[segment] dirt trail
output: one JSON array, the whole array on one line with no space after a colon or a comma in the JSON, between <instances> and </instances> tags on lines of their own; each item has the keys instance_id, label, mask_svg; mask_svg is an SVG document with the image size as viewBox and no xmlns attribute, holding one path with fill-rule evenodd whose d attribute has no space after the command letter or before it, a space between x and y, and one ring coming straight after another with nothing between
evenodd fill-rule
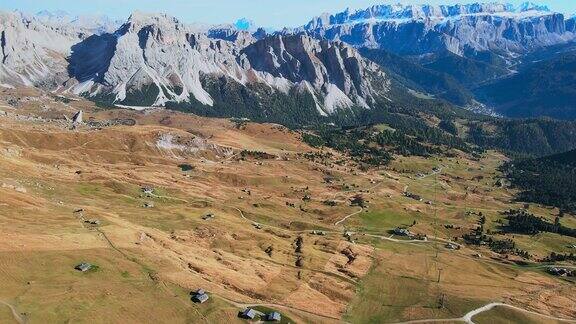
<instances>
[{"instance_id":1,"label":"dirt trail","mask_svg":"<svg viewBox=\"0 0 576 324\"><path fill-rule=\"evenodd\" d=\"M553 320L570 323L576 323L576 320L574 319L561 318L543 314L528 310L515 306L497 302L493 302L473 310L467 313L463 316L459 318L439 319L426 319L395 323L398 324L413 324L420 323L443 322L463 322L469 324L474 324L473 317L477 315L491 310L497 307L503 307L515 310L521 312L529 314L538 316L546 319Z\"/></svg>"},{"instance_id":2,"label":"dirt trail","mask_svg":"<svg viewBox=\"0 0 576 324\"><path fill-rule=\"evenodd\" d=\"M440 167L437 171L434 171L428 174L416 179L417 181L422 180L434 175L441 173L444 167ZM405 185L404 190L404 192L407 192L409 187L409 185Z\"/></svg>"},{"instance_id":3,"label":"dirt trail","mask_svg":"<svg viewBox=\"0 0 576 324\"><path fill-rule=\"evenodd\" d=\"M309 232L311 231L305 230L292 230L272 225L266 224L261 224L262 225L266 227L267 227L279 230L290 233L296 234L300 234ZM254 224L260 224L260 223L257 222L246 217L241 209L237 208L238 207L233 207L234 209L238 211L242 219L243 219ZM323 231L326 233L334 233L339 234L342 232L340 231Z\"/></svg>"},{"instance_id":4,"label":"dirt trail","mask_svg":"<svg viewBox=\"0 0 576 324\"><path fill-rule=\"evenodd\" d=\"M17 311L16 307L4 301L0 300L0 304L2 304L6 306L10 309L12 313L14 318L18 323L23 324L27 323L27 321L25 317Z\"/></svg>"},{"instance_id":5,"label":"dirt trail","mask_svg":"<svg viewBox=\"0 0 576 324\"><path fill-rule=\"evenodd\" d=\"M175 197L165 196L157 195L153 193L148 194L152 197L160 199L164 199L178 201L183 202L187 204L189 204L191 203L187 200Z\"/></svg>"},{"instance_id":6,"label":"dirt trail","mask_svg":"<svg viewBox=\"0 0 576 324\"><path fill-rule=\"evenodd\" d=\"M348 215L347 215L340 220L333 224L336 226L337 226L341 223L345 221L349 218L360 213L365 209L361 207L360 206L360 210L355 212Z\"/></svg>"},{"instance_id":7,"label":"dirt trail","mask_svg":"<svg viewBox=\"0 0 576 324\"><path fill-rule=\"evenodd\" d=\"M362 207L361 206L359 211L358 211L345 216L340 220L334 223L335 226L337 226L348 219L349 218L362 212L365 209ZM378 183L366 189L366 191L371 191L375 189L380 186L383 182L378 182ZM354 191L356 192L360 191L358 190Z\"/></svg>"},{"instance_id":8,"label":"dirt trail","mask_svg":"<svg viewBox=\"0 0 576 324\"><path fill-rule=\"evenodd\" d=\"M392 242L404 244L414 244L431 243L431 241L425 240L404 240L396 239L392 238L392 236L387 237L387 236L372 234L363 233L360 235L377 238L384 240L386 240Z\"/></svg>"},{"instance_id":9,"label":"dirt trail","mask_svg":"<svg viewBox=\"0 0 576 324\"><path fill-rule=\"evenodd\" d=\"M349 218L362 212L364 208L361 208L361 210L345 216L341 220L337 221L334 225L337 226L348 219ZM424 176L417 180L421 180L434 175L439 174L442 170L444 168L439 168L438 170ZM395 242L399 242L403 243L405 242L401 240L397 240L389 238L382 236L376 236L372 235L370 236L378 237ZM370 191L376 188L382 184L382 182L380 182L366 190ZM399 180L391 176L389 173L385 172L386 175L394 180L398 182ZM449 241L439 238L433 238L440 241L444 241L452 243L454 242ZM403 191L406 192L408 191L409 185L405 185Z\"/></svg>"}]
</instances>

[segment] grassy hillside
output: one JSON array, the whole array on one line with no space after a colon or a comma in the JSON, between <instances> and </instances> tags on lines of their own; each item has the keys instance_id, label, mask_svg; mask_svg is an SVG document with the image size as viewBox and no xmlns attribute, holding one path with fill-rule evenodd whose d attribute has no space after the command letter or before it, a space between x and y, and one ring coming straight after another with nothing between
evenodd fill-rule
<instances>
[{"instance_id":1,"label":"grassy hillside","mask_svg":"<svg viewBox=\"0 0 576 324\"><path fill-rule=\"evenodd\" d=\"M0 244L0 323L25 322L156 323L169 320L175 323L217 322L240 323L237 313L247 307L281 312L286 321L301 323L375 323L456 318L496 300L538 313L573 319L576 294L573 279L555 277L546 273L547 264L539 261L552 253L569 254L574 240L557 232L542 232L536 235L500 233L504 210L521 209L526 202L514 202L514 192L497 184L504 176L498 168L507 157L493 150L479 153L452 148L450 154L431 152L424 156L398 151L414 142L425 147L447 149L455 133L464 136L468 130L460 115L454 116L452 127L439 128L438 115L448 119L450 110L425 105L435 114L423 115L421 110L391 107L386 124L338 130L330 140L336 144L355 144L348 153L322 146L322 137L313 142L317 149L301 141L305 134L279 125L203 117L167 110L103 110L84 100L57 101L45 93L36 96L28 89L0 89L0 104L7 113L0 116ZM495 241L512 240L526 255L463 242L462 236L478 229L480 223L483 235ZM80 109L98 126L80 125L71 130L62 117ZM354 155L356 151L392 158L387 165L364 166ZM559 211L532 204L530 212L552 222ZM205 288L211 300L201 305L190 302L190 291ZM83 274L73 269L80 261L97 265L95 270ZM568 228L576 228L575 218L566 216L559 223ZM401 225L416 237L396 235L394 229ZM133 120L132 126L105 123L117 119ZM16 97L25 98L16 109L7 102Z\"/></svg>"}]
</instances>

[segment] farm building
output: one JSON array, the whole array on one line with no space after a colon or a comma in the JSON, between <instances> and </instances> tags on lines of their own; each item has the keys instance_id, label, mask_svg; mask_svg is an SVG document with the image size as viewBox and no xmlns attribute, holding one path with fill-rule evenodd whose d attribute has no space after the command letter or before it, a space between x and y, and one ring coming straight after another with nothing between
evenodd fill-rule
<instances>
[{"instance_id":1,"label":"farm building","mask_svg":"<svg viewBox=\"0 0 576 324\"><path fill-rule=\"evenodd\" d=\"M266 319L267 321L271 321L280 322L281 320L281 314L277 312L274 311L266 315Z\"/></svg>"},{"instance_id":2,"label":"farm building","mask_svg":"<svg viewBox=\"0 0 576 324\"><path fill-rule=\"evenodd\" d=\"M250 308L247 308L239 314L240 317L246 319L253 319L255 318L257 314L255 310Z\"/></svg>"},{"instance_id":3,"label":"farm building","mask_svg":"<svg viewBox=\"0 0 576 324\"><path fill-rule=\"evenodd\" d=\"M208 301L209 297L207 293L202 289L198 289L198 290L190 294L192 295L191 300L196 303L200 303L201 304L207 301Z\"/></svg>"},{"instance_id":4,"label":"farm building","mask_svg":"<svg viewBox=\"0 0 576 324\"><path fill-rule=\"evenodd\" d=\"M445 245L445 246L447 249L454 250L459 250L460 248L460 246L456 244L450 242Z\"/></svg>"},{"instance_id":5,"label":"farm building","mask_svg":"<svg viewBox=\"0 0 576 324\"><path fill-rule=\"evenodd\" d=\"M402 236L411 236L411 234L409 230L407 229L398 227L394 229L394 234Z\"/></svg>"},{"instance_id":6,"label":"farm building","mask_svg":"<svg viewBox=\"0 0 576 324\"><path fill-rule=\"evenodd\" d=\"M200 294L202 295L195 294L197 295L193 295L191 299L192 299L193 302L199 303L203 303L207 301L208 301L209 297L207 294Z\"/></svg>"},{"instance_id":7,"label":"farm building","mask_svg":"<svg viewBox=\"0 0 576 324\"><path fill-rule=\"evenodd\" d=\"M93 266L91 264L84 262L79 264L74 268L77 270L83 272L85 272L91 269L92 269Z\"/></svg>"}]
</instances>

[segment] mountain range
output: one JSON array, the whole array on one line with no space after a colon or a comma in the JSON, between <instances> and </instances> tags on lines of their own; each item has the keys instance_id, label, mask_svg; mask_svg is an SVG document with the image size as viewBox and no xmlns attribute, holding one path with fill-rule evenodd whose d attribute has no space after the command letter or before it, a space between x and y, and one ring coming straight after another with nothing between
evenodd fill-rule
<instances>
[{"instance_id":1,"label":"mountain range","mask_svg":"<svg viewBox=\"0 0 576 324\"><path fill-rule=\"evenodd\" d=\"M568 18L541 5L525 3L517 7L492 2L461 5L380 5L361 10L320 15L301 27L272 32L256 27L246 18L234 24L213 26L190 25L164 14L134 13L123 23L102 16L74 17L64 12L41 12L35 15L12 12L0 13L1 52L0 83L9 86L32 86L85 96L105 106L119 105L132 107L161 106L209 115L245 117L276 121L291 117L295 122L337 115L347 115L351 112L390 104L403 105L409 96L443 99L455 105L486 113L518 117L546 116L565 119L576 119L572 104L575 94L569 90L574 70L567 62L576 40L576 18ZM565 88L559 100L543 103L549 92ZM548 74L546 84L542 86L533 80L545 69Z\"/></svg>"},{"instance_id":2,"label":"mountain range","mask_svg":"<svg viewBox=\"0 0 576 324\"><path fill-rule=\"evenodd\" d=\"M318 113L322 115L331 114L335 109L356 106L367 107L387 92L388 80L376 64L362 58L356 50L342 42L330 42L303 35L275 35L260 40L245 31L237 31L235 36L215 36L217 29L200 30L182 23L175 18L163 14L153 15L134 13L125 23L112 33L99 33L88 36L87 29L68 25L64 28L56 28L46 19L35 17L30 18L17 13L5 13L2 17L2 47L3 61L0 79L3 84L51 87L96 99L113 104L140 106L160 106L169 103L196 102L205 106L214 106L214 97L208 93L206 84L211 78L240 86L256 85L273 89L281 95L294 91L310 96Z\"/></svg>"},{"instance_id":3,"label":"mountain range","mask_svg":"<svg viewBox=\"0 0 576 324\"><path fill-rule=\"evenodd\" d=\"M357 47L380 48L399 54L419 56L448 51L460 56L475 58L481 57L481 52L490 52L506 58L510 58L548 46L571 42L575 39L574 30L574 18L566 19L563 14L550 11L546 6L525 3L516 8L510 5L493 3L476 3L463 5L380 5L353 12L348 10L332 15L324 15L315 18L296 31L303 31L315 36L332 40L342 40Z\"/></svg>"},{"instance_id":4,"label":"mountain range","mask_svg":"<svg viewBox=\"0 0 576 324\"><path fill-rule=\"evenodd\" d=\"M546 97L528 84L530 77L515 77L516 73L522 75L534 63L542 65L544 61L555 60L560 53L572 52L576 37L575 17L551 11L547 6L527 2L515 7L509 4L487 3L478 3L462 5L379 5L356 11L347 10L336 14L323 14L302 27L284 32L307 34L317 38L343 41L361 50L365 55L386 69L395 71L411 87L450 101L458 105L476 109L489 107L492 112L511 117L533 117L544 116L573 120L576 116L567 102L576 100L572 94L562 93L564 100L534 107L530 103L546 101ZM573 73L573 69L552 69L547 70L549 85L546 89L559 88L569 88L570 77L564 82L566 75ZM515 100L517 90L508 86L513 83L517 88L528 89L522 92L523 101ZM405 60L390 59L392 55ZM486 91L487 86L494 91Z\"/></svg>"}]
</instances>

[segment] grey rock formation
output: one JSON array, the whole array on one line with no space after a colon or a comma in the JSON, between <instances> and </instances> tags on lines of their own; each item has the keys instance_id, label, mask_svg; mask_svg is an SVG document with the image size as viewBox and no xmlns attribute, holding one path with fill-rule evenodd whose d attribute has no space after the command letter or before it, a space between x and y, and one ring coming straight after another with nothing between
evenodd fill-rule
<instances>
[{"instance_id":1,"label":"grey rock formation","mask_svg":"<svg viewBox=\"0 0 576 324\"><path fill-rule=\"evenodd\" d=\"M364 60L356 50L341 42L319 41L307 36L298 35L294 36L281 36L277 35L263 39L243 49L242 52L255 70L268 73L277 78L282 78L294 83L301 83L318 91L324 95L324 106L330 114L332 107L358 105L369 107L374 100L373 95L377 93L373 88L370 82L375 76L385 80L385 76L375 65Z\"/></svg>"},{"instance_id":2,"label":"grey rock formation","mask_svg":"<svg viewBox=\"0 0 576 324\"><path fill-rule=\"evenodd\" d=\"M13 85L40 86L55 87L67 78L66 65L66 58L69 54L72 45L82 40L81 36L72 28L57 29L45 24L37 18L30 18L20 13L14 12L0 12L0 83Z\"/></svg>"},{"instance_id":3,"label":"grey rock formation","mask_svg":"<svg viewBox=\"0 0 576 324\"><path fill-rule=\"evenodd\" d=\"M72 121L73 125L83 124L83 111L81 110L77 112L76 112L72 118Z\"/></svg>"},{"instance_id":4,"label":"grey rock formation","mask_svg":"<svg viewBox=\"0 0 576 324\"><path fill-rule=\"evenodd\" d=\"M72 15L64 11L53 11L43 10L32 16L31 15L27 15L29 19L37 19L47 25L53 26L57 28L63 28L67 29L71 28L87 34L101 34L114 32L118 27L122 25L123 21L112 19L104 15Z\"/></svg>"},{"instance_id":5,"label":"grey rock formation","mask_svg":"<svg viewBox=\"0 0 576 324\"><path fill-rule=\"evenodd\" d=\"M510 5L491 3L476 3L464 5L380 5L353 12L348 10L334 15L325 14L312 20L306 25L290 32L304 32L319 38L343 41L357 47L381 48L403 55L421 55L448 50L458 55L466 55L471 52L490 51L503 56L512 57L543 47L571 42L576 39L574 32L574 19L566 19L563 14L552 12L545 6L525 3L516 8Z\"/></svg>"},{"instance_id":6,"label":"grey rock formation","mask_svg":"<svg viewBox=\"0 0 576 324\"><path fill-rule=\"evenodd\" d=\"M206 80L210 78L235 84L230 89L251 91L253 85L287 95L295 90L311 94L319 114L327 115L351 106L371 108L378 99L395 100L390 96L391 80L378 66L360 56L354 47L382 48L394 53L422 58L448 51L459 56L472 56L481 53L497 54L508 60L541 48L574 42L576 38L576 18L566 19L562 14L551 12L547 7L527 3L515 8L509 5L481 4L440 6L420 5L382 5L352 12L348 10L334 15L323 14L300 28L269 35L262 29L257 30L248 22L248 31L233 25L203 27L185 24L168 15L135 13L123 25L104 17L73 17L61 12L43 12L33 16L17 13L0 13L0 84L33 86L90 97L97 101L126 106L163 106L169 103L190 103L207 107L215 106L214 89L207 89Z\"/></svg>"},{"instance_id":7,"label":"grey rock formation","mask_svg":"<svg viewBox=\"0 0 576 324\"><path fill-rule=\"evenodd\" d=\"M386 76L374 64L364 61L355 49L344 44L319 41L307 36L276 36L258 40L249 37L242 41L238 38L214 39L215 30L211 31L213 37L184 24L174 18L164 15L148 15L136 13L113 35L94 36L74 46L70 62L70 74L79 82L70 89L75 93L91 96L113 96L116 103L127 104L134 95L141 96L143 91L156 94L146 105L160 106L169 101L180 102L194 100L209 106L214 103L210 95L202 86L202 77L208 75L228 78L241 84L260 83L285 93L296 87L312 92L317 101L317 107L321 113L332 113L335 109L358 105L368 107L377 95L385 95L387 90L385 86L375 90L368 81L372 78L382 78L386 84ZM220 38L229 37L224 33Z\"/></svg>"},{"instance_id":8,"label":"grey rock formation","mask_svg":"<svg viewBox=\"0 0 576 324\"><path fill-rule=\"evenodd\" d=\"M366 61L351 47L340 42L320 41L307 36L280 36L268 37L263 30L244 31L231 26L221 26L204 29L182 23L175 18L162 14L147 14L136 12L122 25L112 33L101 32L111 24L100 23L84 24L61 13L43 13L39 16L29 16L17 13L2 13L0 17L1 49L0 84L35 86L92 97L100 101L129 106L164 106L168 101L177 103L194 101L210 107L215 101L201 83L205 77L226 78L241 85L260 84L286 94L293 89L311 92L320 114L328 114L339 108L355 106L369 107L376 97L386 95L388 81L385 74L375 65ZM376 89L369 82L378 77L380 86Z\"/></svg>"}]
</instances>

